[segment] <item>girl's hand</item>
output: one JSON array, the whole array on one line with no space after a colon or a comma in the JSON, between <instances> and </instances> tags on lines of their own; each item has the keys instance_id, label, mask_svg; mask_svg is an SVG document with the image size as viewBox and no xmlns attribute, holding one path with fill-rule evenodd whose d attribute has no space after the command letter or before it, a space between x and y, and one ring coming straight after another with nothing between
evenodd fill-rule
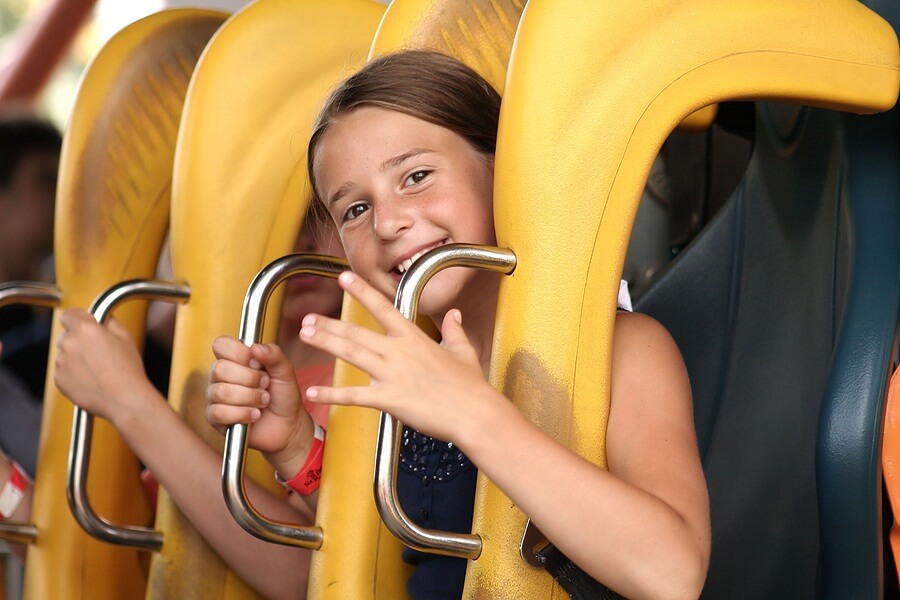
<instances>
[{"instance_id":1,"label":"girl's hand","mask_svg":"<svg viewBox=\"0 0 900 600\"><path fill-rule=\"evenodd\" d=\"M272 344L254 344L251 348L235 338L222 336L213 341L213 351L217 359L211 369L207 397L207 421L222 434L226 427L239 423L252 424L247 442L250 446L268 455L269 460L281 471L279 464L286 463L284 475L293 476L289 466L298 460L297 469L302 465L311 445L313 433L312 421L303 406L293 367L279 346Z\"/></svg>"},{"instance_id":2,"label":"girl's hand","mask_svg":"<svg viewBox=\"0 0 900 600\"><path fill-rule=\"evenodd\" d=\"M441 329L443 345L434 342L413 323L404 318L388 299L359 277L346 271L339 278L340 286L361 303L385 330L383 335L357 325L317 315L309 315L303 320L300 335L303 341L350 363L369 374L372 383L366 387L311 387L307 392L308 400L333 404L367 406L389 413L411 427L432 436L448 440L459 440L474 413L485 404L485 397L503 399L486 380L482 372L477 354L463 331L460 312L454 308L445 315Z\"/></svg>"},{"instance_id":3,"label":"girl's hand","mask_svg":"<svg viewBox=\"0 0 900 600\"><path fill-rule=\"evenodd\" d=\"M60 321L64 331L58 338L54 380L59 389L77 405L92 414L114 422L118 416L135 407L143 396L140 392L141 388L153 388L145 374L142 359L128 331L116 319L109 319L105 326L100 324L86 311L74 308L63 311Z\"/></svg>"}]
</instances>

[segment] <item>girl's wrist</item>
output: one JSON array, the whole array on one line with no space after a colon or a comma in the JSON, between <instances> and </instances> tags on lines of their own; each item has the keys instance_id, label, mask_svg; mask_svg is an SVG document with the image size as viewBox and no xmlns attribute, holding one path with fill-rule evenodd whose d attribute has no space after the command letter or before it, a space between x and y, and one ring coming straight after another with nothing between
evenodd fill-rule
<instances>
[{"instance_id":1,"label":"girl's wrist","mask_svg":"<svg viewBox=\"0 0 900 600\"><path fill-rule=\"evenodd\" d=\"M125 393L122 398L110 402L110 410L107 419L120 434L124 435L126 431L134 427L144 427L149 419L156 418L158 406L168 406L165 400L147 379ZM126 401L124 397L126 393L128 397Z\"/></svg>"},{"instance_id":2,"label":"girl's wrist","mask_svg":"<svg viewBox=\"0 0 900 600\"><path fill-rule=\"evenodd\" d=\"M296 475L305 462L313 446L316 428L314 422L308 414L304 414L303 418L296 428L292 431L290 438L281 451L267 454L266 458L283 479L287 480Z\"/></svg>"},{"instance_id":3,"label":"girl's wrist","mask_svg":"<svg viewBox=\"0 0 900 600\"><path fill-rule=\"evenodd\" d=\"M274 479L289 490L304 496L307 496L317 490L320 482L323 462L325 437L325 430L313 421L314 433L310 449L303 463L297 471L292 469L286 472L295 474L291 476L285 476L276 469Z\"/></svg>"}]
</instances>

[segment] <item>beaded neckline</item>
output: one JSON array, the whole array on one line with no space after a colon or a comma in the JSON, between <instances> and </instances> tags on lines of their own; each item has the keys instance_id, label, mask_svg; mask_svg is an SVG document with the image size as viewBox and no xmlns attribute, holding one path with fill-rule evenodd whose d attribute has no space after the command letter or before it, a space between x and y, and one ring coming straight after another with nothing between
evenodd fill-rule
<instances>
[{"instance_id":1,"label":"beaded neckline","mask_svg":"<svg viewBox=\"0 0 900 600\"><path fill-rule=\"evenodd\" d=\"M423 434L404 426L402 443L400 451L400 462L401 468L411 473L421 476L424 483L446 482L452 479L461 473L466 472L475 468L467 456L451 442L443 441Z\"/></svg>"}]
</instances>

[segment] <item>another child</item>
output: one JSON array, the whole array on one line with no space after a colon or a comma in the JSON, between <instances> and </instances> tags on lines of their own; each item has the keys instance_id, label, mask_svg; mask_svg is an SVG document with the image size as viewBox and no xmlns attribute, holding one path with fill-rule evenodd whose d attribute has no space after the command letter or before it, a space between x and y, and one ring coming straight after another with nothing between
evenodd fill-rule
<instances>
[{"instance_id":1,"label":"another child","mask_svg":"<svg viewBox=\"0 0 900 600\"><path fill-rule=\"evenodd\" d=\"M167 491L174 502L213 549L252 587L267 598L297 598L297 589L306 590L309 554L306 550L265 543L245 532L232 518L225 505L221 490L221 454L206 444L169 405L146 377L138 350L128 332L113 318L103 327L88 313L79 309L67 309L60 319L65 331L59 337L54 379L62 392L80 407L111 422L140 460ZM296 335L301 318L310 311L333 315L339 315L343 293L333 280L316 277L314 281L302 277L286 283L279 340L284 345L283 366L302 381L330 384L333 366L332 356L313 347L301 345ZM246 483L249 498L263 513L287 522L310 524L313 517L305 504L294 497L275 496L249 479ZM295 251L341 256L341 248L330 228L315 234L313 223L306 222L296 244ZM319 419L327 419L327 411L319 411Z\"/></svg>"},{"instance_id":2,"label":"another child","mask_svg":"<svg viewBox=\"0 0 900 600\"><path fill-rule=\"evenodd\" d=\"M384 335L316 313L305 317L299 339L365 370L371 377L370 387L310 386L306 395L313 402L371 407L391 414L408 426L401 461L400 498L407 513L423 526L466 532L470 531L476 466L511 498L558 548L594 578L628 598L693 598L699 595L705 579L710 549L708 498L694 432L689 384L679 351L666 330L644 315L619 312L615 325L612 364L611 408L607 438L608 472L579 457L537 428L487 381L500 279L493 273L452 268L437 274L424 290L418 308L441 329L442 343L436 343L394 309L391 301L401 276L423 252L452 242L496 245L492 208L493 164L500 100L490 85L461 63L433 52L409 51L378 58L342 84L329 98L314 130L308 150L308 167L317 200L337 226L352 271L340 275L340 286L362 303L385 329ZM254 346L249 352L234 338L217 338L213 347L219 360L209 387L208 420L217 426L252 422L250 445L263 450L281 477L292 482L306 467L315 431L284 359L273 346ZM403 558L417 566L406 588L415 599L460 597L466 561L406 550ZM442 475L444 439L463 452Z\"/></svg>"}]
</instances>

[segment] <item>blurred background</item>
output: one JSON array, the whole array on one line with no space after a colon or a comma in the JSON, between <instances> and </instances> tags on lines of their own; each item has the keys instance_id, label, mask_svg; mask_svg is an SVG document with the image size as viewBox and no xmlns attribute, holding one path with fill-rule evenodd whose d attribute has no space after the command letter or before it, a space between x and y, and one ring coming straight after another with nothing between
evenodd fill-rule
<instances>
[{"instance_id":1,"label":"blurred background","mask_svg":"<svg viewBox=\"0 0 900 600\"><path fill-rule=\"evenodd\" d=\"M0 103L9 102L32 104L36 112L51 119L60 129L64 130L79 79L84 68L102 45L116 32L126 25L149 14L165 8L181 6L218 8L232 12L246 4L248 0L0 0ZM16 84L20 90L23 83L10 82L10 77L22 78L15 70L29 50L41 54L28 61L41 67L30 69L36 79L25 83L27 89L20 94L4 95L10 85ZM39 25L50 19L59 22L53 37L57 47L53 48L45 40L38 49L31 45Z\"/></svg>"}]
</instances>

